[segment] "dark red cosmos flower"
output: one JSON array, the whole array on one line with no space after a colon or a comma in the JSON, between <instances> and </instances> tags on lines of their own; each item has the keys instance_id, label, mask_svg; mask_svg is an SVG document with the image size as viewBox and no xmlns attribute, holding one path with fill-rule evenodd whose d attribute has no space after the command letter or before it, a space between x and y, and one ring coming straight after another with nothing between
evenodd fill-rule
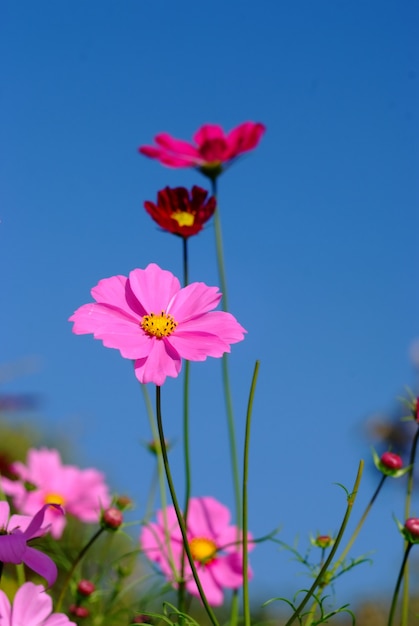
<instances>
[{"instance_id":1,"label":"dark red cosmos flower","mask_svg":"<svg viewBox=\"0 0 419 626\"><path fill-rule=\"evenodd\" d=\"M256 147L265 131L265 127L262 123L244 122L226 134L219 125L205 124L196 132L193 138L196 145L177 139L166 133L161 133L155 136L155 142L158 146L141 146L138 151L144 155L158 160L164 165L177 168L184 167L196 167L213 179L224 170L223 165L231 161L240 155Z\"/></svg>"},{"instance_id":2,"label":"dark red cosmos flower","mask_svg":"<svg viewBox=\"0 0 419 626\"><path fill-rule=\"evenodd\" d=\"M163 229L181 237L186 238L196 234L202 230L203 226L212 216L216 208L216 201L214 197L207 198L209 192L195 185L190 192L185 187L170 188L168 187L158 192L157 204L149 201L145 201L144 206L146 210L156 223Z\"/></svg>"}]
</instances>

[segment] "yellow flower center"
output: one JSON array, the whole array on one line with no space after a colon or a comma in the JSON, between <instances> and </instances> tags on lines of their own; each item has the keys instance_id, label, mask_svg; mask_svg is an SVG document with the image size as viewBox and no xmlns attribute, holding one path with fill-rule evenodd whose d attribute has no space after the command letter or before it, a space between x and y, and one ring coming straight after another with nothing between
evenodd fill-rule
<instances>
[{"instance_id":1,"label":"yellow flower center","mask_svg":"<svg viewBox=\"0 0 419 626\"><path fill-rule=\"evenodd\" d=\"M185 211L176 211L171 214L172 219L176 220L179 225L179 226L183 227L184 226L192 226L194 223L195 219L195 215L192 213Z\"/></svg>"},{"instance_id":2,"label":"yellow flower center","mask_svg":"<svg viewBox=\"0 0 419 626\"><path fill-rule=\"evenodd\" d=\"M44 497L45 504L51 504L64 505L65 501L65 498L61 495L57 493L49 493Z\"/></svg>"},{"instance_id":3,"label":"yellow flower center","mask_svg":"<svg viewBox=\"0 0 419 626\"><path fill-rule=\"evenodd\" d=\"M217 547L215 543L211 540L204 538L194 538L189 542L189 546L193 559L201 563L206 564L210 563L215 557L217 551Z\"/></svg>"},{"instance_id":4,"label":"yellow flower center","mask_svg":"<svg viewBox=\"0 0 419 626\"><path fill-rule=\"evenodd\" d=\"M174 320L173 316L169 315L162 311L160 315L157 315L153 313L144 316L140 325L142 328L148 335L157 337L159 339L166 337L172 334L177 326L177 322Z\"/></svg>"}]
</instances>

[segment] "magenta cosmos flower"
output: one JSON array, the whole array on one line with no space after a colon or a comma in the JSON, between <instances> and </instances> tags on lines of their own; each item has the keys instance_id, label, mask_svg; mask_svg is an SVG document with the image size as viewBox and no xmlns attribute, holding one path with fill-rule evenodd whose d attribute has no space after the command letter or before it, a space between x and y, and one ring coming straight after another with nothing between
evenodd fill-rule
<instances>
[{"instance_id":1,"label":"magenta cosmos flower","mask_svg":"<svg viewBox=\"0 0 419 626\"><path fill-rule=\"evenodd\" d=\"M60 613L52 613L52 600L41 585L37 585L31 582L26 582L17 591L12 605L4 592L0 590L0 626L76 626L75 622L70 622L69 618L65 615Z\"/></svg>"},{"instance_id":2,"label":"magenta cosmos flower","mask_svg":"<svg viewBox=\"0 0 419 626\"><path fill-rule=\"evenodd\" d=\"M49 506L44 506L36 513L34 517L19 515L12 515L9 520L10 512L9 504L4 501L0 501L0 562L6 563L19 564L23 563L46 580L50 587L55 581L57 576L57 567L51 558L38 550L27 545L29 540L42 536L47 530L43 525L46 510ZM59 507L55 507L59 515L63 514Z\"/></svg>"},{"instance_id":3,"label":"magenta cosmos flower","mask_svg":"<svg viewBox=\"0 0 419 626\"><path fill-rule=\"evenodd\" d=\"M177 278L170 272L162 269L155 264L149 264L146 269L135 269L126 277L121 275L101 280L91 293L96 302L80 307L69 319L74 322L73 332L77 334L93 333L94 337L102 340L105 346L118 349L123 357L134 360L135 373L140 383L153 383L159 386L165 382L167 376L177 377L181 369L182 358L192 361L204 361L208 356L219 357L230 350L230 345L243 339L245 331L231 314L219 311L212 311L218 304L222 296L217 288L196 282L182 288Z\"/></svg>"},{"instance_id":4,"label":"magenta cosmos flower","mask_svg":"<svg viewBox=\"0 0 419 626\"><path fill-rule=\"evenodd\" d=\"M245 122L227 133L218 125L207 124L202 126L193 137L195 145L182 140L176 139L166 133L161 133L155 136L156 146L141 146L138 151L145 156L159 160L162 164L176 168L185 167L197 167L205 174L213 178L224 170L224 165L230 162L242 154L251 150L257 146L265 130L265 126L261 123Z\"/></svg>"},{"instance_id":5,"label":"magenta cosmos flower","mask_svg":"<svg viewBox=\"0 0 419 626\"><path fill-rule=\"evenodd\" d=\"M27 456L27 465L20 462L14 462L11 467L19 480L13 481L5 478L1 478L1 485L5 493L13 498L14 506L20 513L33 514L44 505L53 503L61 505L66 512L84 522L91 523L99 522L101 509L109 506L111 498L102 473L92 468L82 470L75 466L69 465L63 465L58 450L43 449L29 449ZM50 524L50 530L53 538L60 538L66 523L65 516L58 514L54 507L50 507L45 514L46 522ZM25 489L27 484L31 486L30 490Z\"/></svg>"},{"instance_id":6,"label":"magenta cosmos flower","mask_svg":"<svg viewBox=\"0 0 419 626\"><path fill-rule=\"evenodd\" d=\"M189 505L187 524L187 531L189 547L193 557L201 583L209 604L216 606L223 603L223 588L237 589L243 584L242 561L242 547L236 543L240 533L236 526L230 525L230 510L212 497L191 498ZM173 506L166 508L167 529L165 533L164 516L162 511L157 512L157 523L151 523L143 528L140 538L140 543L143 551L150 560L158 564L166 578L176 587L179 581L183 547L181 533ZM185 568L186 588L190 594L199 597L199 593L192 575L191 569L186 559ZM253 547L249 533L249 550ZM253 575L249 567L248 574L249 579Z\"/></svg>"}]
</instances>

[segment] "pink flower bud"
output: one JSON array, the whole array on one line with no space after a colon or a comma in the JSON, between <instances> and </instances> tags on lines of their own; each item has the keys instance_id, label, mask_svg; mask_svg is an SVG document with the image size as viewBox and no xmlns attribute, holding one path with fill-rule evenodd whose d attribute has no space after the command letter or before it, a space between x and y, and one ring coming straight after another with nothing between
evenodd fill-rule
<instances>
[{"instance_id":1,"label":"pink flower bud","mask_svg":"<svg viewBox=\"0 0 419 626\"><path fill-rule=\"evenodd\" d=\"M69 611L71 614L79 618L85 618L89 616L90 614L89 610L87 608L73 604L73 605L70 606Z\"/></svg>"},{"instance_id":2,"label":"pink flower bud","mask_svg":"<svg viewBox=\"0 0 419 626\"><path fill-rule=\"evenodd\" d=\"M411 518L407 519L404 526L414 540L419 540L419 518Z\"/></svg>"},{"instance_id":3,"label":"pink flower bud","mask_svg":"<svg viewBox=\"0 0 419 626\"><path fill-rule=\"evenodd\" d=\"M381 456L380 461L384 467L390 470L400 470L403 466L403 462L400 456L394 453L390 452L386 452Z\"/></svg>"},{"instance_id":4,"label":"pink flower bud","mask_svg":"<svg viewBox=\"0 0 419 626\"><path fill-rule=\"evenodd\" d=\"M93 582L89 581L90 580L83 579L78 583L77 590L81 595L85 596L89 596L94 592L96 588Z\"/></svg>"},{"instance_id":5,"label":"pink flower bud","mask_svg":"<svg viewBox=\"0 0 419 626\"><path fill-rule=\"evenodd\" d=\"M122 513L117 507L111 507L103 511L102 518L102 524L105 528L109 529L114 530L118 529L123 523L123 517Z\"/></svg>"}]
</instances>

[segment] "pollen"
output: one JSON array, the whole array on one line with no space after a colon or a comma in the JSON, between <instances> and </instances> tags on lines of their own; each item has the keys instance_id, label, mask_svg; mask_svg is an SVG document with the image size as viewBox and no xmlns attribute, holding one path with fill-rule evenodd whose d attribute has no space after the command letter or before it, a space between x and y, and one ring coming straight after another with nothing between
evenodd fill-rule
<instances>
[{"instance_id":1,"label":"pollen","mask_svg":"<svg viewBox=\"0 0 419 626\"><path fill-rule=\"evenodd\" d=\"M214 560L217 550L217 546L212 540L205 538L196 537L189 542L189 546L193 559L203 564L207 564Z\"/></svg>"},{"instance_id":2,"label":"pollen","mask_svg":"<svg viewBox=\"0 0 419 626\"><path fill-rule=\"evenodd\" d=\"M195 217L194 213L186 211L176 211L171 214L171 218L175 220L181 227L186 226L190 226L194 225Z\"/></svg>"},{"instance_id":3,"label":"pollen","mask_svg":"<svg viewBox=\"0 0 419 626\"><path fill-rule=\"evenodd\" d=\"M61 506L65 504L65 498L61 495L57 493L50 493L45 496L44 500L45 504L54 504L61 505Z\"/></svg>"},{"instance_id":4,"label":"pollen","mask_svg":"<svg viewBox=\"0 0 419 626\"><path fill-rule=\"evenodd\" d=\"M174 331L177 325L177 323L172 316L167 314L163 311L158 315L151 313L144 316L140 324L142 328L148 335L156 337L159 339L171 335Z\"/></svg>"}]
</instances>

